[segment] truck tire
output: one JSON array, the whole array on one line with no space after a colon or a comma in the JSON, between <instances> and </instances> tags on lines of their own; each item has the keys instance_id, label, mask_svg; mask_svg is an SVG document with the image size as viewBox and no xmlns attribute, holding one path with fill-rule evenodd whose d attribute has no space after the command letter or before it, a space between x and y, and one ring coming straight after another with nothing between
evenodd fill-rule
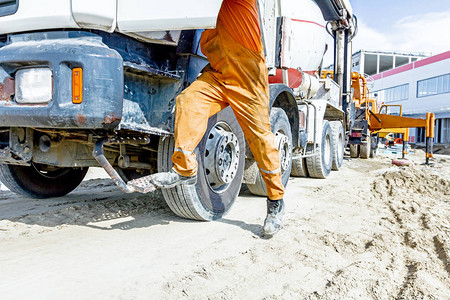
<instances>
[{"instance_id":1,"label":"truck tire","mask_svg":"<svg viewBox=\"0 0 450 300\"><path fill-rule=\"evenodd\" d=\"M319 146L319 151L318 155L312 156L306 158L308 172L311 177L316 178L325 179L330 174L332 165L333 155L333 149L334 147L331 127L329 121L325 120L323 122L323 128L321 142Z\"/></svg>"},{"instance_id":2,"label":"truck tire","mask_svg":"<svg viewBox=\"0 0 450 300\"><path fill-rule=\"evenodd\" d=\"M292 134L289 120L283 109L275 107L271 109L270 118L271 130L275 136L275 142L279 151L282 182L282 183L285 188L288 183L291 171L292 161ZM247 184L248 189L252 194L262 196L267 196L267 188L262 176L261 173L258 173L254 184Z\"/></svg>"},{"instance_id":3,"label":"truck tire","mask_svg":"<svg viewBox=\"0 0 450 300\"><path fill-rule=\"evenodd\" d=\"M359 145L357 144L350 144L350 157L353 158L358 158L359 156Z\"/></svg>"},{"instance_id":4,"label":"truck tire","mask_svg":"<svg viewBox=\"0 0 450 300\"><path fill-rule=\"evenodd\" d=\"M341 122L339 121L332 121L330 123L332 131L334 147L333 148L333 153L332 170L338 171L341 167L343 162L344 156L344 143L345 139L344 134L344 130Z\"/></svg>"},{"instance_id":5,"label":"truck tire","mask_svg":"<svg viewBox=\"0 0 450 300\"><path fill-rule=\"evenodd\" d=\"M297 157L299 158L293 158L292 162L291 175L295 177L308 177L308 173L307 168L306 158L302 157Z\"/></svg>"},{"instance_id":6,"label":"truck tire","mask_svg":"<svg viewBox=\"0 0 450 300\"><path fill-rule=\"evenodd\" d=\"M177 215L183 218L206 221L211 221L219 219L228 212L238 195L241 187L244 172L245 158L245 141L243 133L230 107L209 118L207 130L205 134L195 150L198 164L197 185L182 185L168 189L162 189L163 196L170 209ZM158 150L158 172L168 172L172 167L171 159L174 149L175 142L173 137L161 137Z\"/></svg>"},{"instance_id":7,"label":"truck tire","mask_svg":"<svg viewBox=\"0 0 450 300\"><path fill-rule=\"evenodd\" d=\"M74 190L81 182L84 178L89 168L62 168L31 163L31 166L6 165L4 164L0 165L0 179L6 187L15 193L28 197L40 199L63 196Z\"/></svg>"},{"instance_id":8,"label":"truck tire","mask_svg":"<svg viewBox=\"0 0 450 300\"><path fill-rule=\"evenodd\" d=\"M370 157L371 147L371 138L369 135L366 142L360 145L360 157L363 159L368 159Z\"/></svg>"},{"instance_id":9,"label":"truck tire","mask_svg":"<svg viewBox=\"0 0 450 300\"><path fill-rule=\"evenodd\" d=\"M370 157L371 158L376 158L377 154L378 144L378 136L376 135L377 136L372 136L371 144Z\"/></svg>"}]
</instances>

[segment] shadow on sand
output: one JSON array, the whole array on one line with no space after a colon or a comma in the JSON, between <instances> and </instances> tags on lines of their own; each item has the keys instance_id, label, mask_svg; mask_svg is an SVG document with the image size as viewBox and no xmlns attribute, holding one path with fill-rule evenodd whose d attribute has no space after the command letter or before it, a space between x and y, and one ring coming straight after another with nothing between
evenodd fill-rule
<instances>
[{"instance_id":1,"label":"shadow on sand","mask_svg":"<svg viewBox=\"0 0 450 300\"><path fill-rule=\"evenodd\" d=\"M102 230L128 230L138 228L145 228L157 225L167 225L172 222L183 223L193 223L198 221L184 219L175 215L166 204L160 191L145 195L139 194L124 194L108 179L93 179L84 182L73 192L63 197L46 199L31 199L6 191L0 191L0 220L7 220L11 222L48 227L56 227L64 225L77 225ZM261 224L248 224L242 221L224 218L218 221L227 224L239 227L244 230L251 232L255 237L265 238ZM249 193L244 187L241 194Z\"/></svg>"}]
</instances>

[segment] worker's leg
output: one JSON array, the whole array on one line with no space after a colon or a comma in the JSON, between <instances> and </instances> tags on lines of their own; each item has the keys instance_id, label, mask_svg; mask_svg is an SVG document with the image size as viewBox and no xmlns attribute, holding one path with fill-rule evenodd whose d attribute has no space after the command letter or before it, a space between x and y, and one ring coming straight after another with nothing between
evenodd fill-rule
<instances>
[{"instance_id":1,"label":"worker's leg","mask_svg":"<svg viewBox=\"0 0 450 300\"><path fill-rule=\"evenodd\" d=\"M195 180L189 180L196 175L197 169L197 161L194 152L195 148L202 138L206 130L209 117L217 113L228 105L225 101L218 84L214 77L210 72L206 72L201 76L178 96L176 100L175 133L175 147L172 159L174 172L160 173L152 175L152 181L156 186L164 188L172 187L184 181L187 183L195 183Z\"/></svg>"},{"instance_id":2,"label":"worker's leg","mask_svg":"<svg viewBox=\"0 0 450 300\"><path fill-rule=\"evenodd\" d=\"M284 211L284 188L281 181L281 172L279 156L279 152L275 144L275 138L270 129L269 116L269 102L265 92L261 92L259 97L248 95L248 91L241 91L241 93L226 93L229 98L229 102L243 131L247 141L260 170L262 176L266 184L268 194L267 207L267 215L264 224L264 233L267 235L272 235L278 232L282 227Z\"/></svg>"},{"instance_id":3,"label":"worker's leg","mask_svg":"<svg viewBox=\"0 0 450 300\"><path fill-rule=\"evenodd\" d=\"M251 99L246 96L247 92L244 91L242 94L226 92L229 98L229 102L243 131L248 144L258 165L262 176L266 184L269 200L279 200L283 198L284 192L284 188L281 181L281 172L279 156L279 152L275 144L275 138L270 129L269 116L269 105L267 97L264 96L259 99Z\"/></svg>"}]
</instances>

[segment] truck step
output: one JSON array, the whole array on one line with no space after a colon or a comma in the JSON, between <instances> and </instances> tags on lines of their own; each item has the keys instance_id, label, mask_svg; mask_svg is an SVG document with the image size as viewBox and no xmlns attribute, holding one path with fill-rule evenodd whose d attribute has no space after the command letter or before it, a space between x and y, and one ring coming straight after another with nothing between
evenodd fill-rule
<instances>
[{"instance_id":1,"label":"truck step","mask_svg":"<svg viewBox=\"0 0 450 300\"><path fill-rule=\"evenodd\" d=\"M135 179L128 182L127 185L134 188L136 192L142 193L144 194L152 192L153 192L158 188L152 183L151 179L151 175Z\"/></svg>"}]
</instances>

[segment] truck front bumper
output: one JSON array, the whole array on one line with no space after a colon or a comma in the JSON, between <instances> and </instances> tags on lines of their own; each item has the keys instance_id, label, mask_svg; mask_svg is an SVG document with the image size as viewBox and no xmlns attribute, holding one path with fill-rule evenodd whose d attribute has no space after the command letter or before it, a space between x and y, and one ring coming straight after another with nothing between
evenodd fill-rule
<instances>
[{"instance_id":1,"label":"truck front bumper","mask_svg":"<svg viewBox=\"0 0 450 300\"><path fill-rule=\"evenodd\" d=\"M51 32L49 33L25 34L16 36L0 49L0 127L25 127L71 129L112 129L116 127L122 118L124 81L123 68L123 61L119 53L103 44L100 37L86 32ZM48 103L20 104L16 101L14 93L14 80L18 70L30 68L49 68L52 73L52 88L51 99ZM73 103L72 92L73 69L82 68L82 102L78 104Z\"/></svg>"}]
</instances>

